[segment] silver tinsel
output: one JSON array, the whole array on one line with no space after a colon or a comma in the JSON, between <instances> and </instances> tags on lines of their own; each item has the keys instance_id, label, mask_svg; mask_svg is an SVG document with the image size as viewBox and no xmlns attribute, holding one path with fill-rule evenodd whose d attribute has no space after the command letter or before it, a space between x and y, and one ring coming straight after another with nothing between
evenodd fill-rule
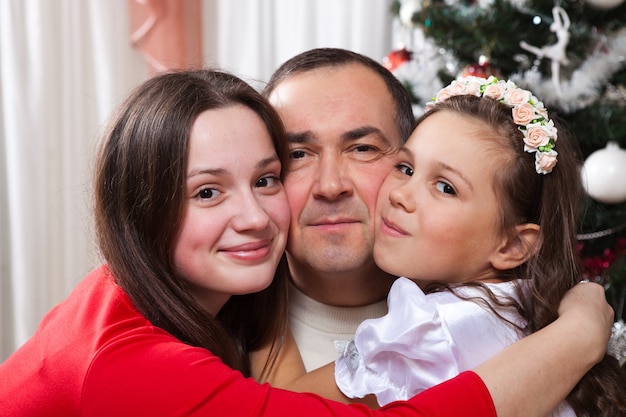
<instances>
[{"instance_id":1,"label":"silver tinsel","mask_svg":"<svg viewBox=\"0 0 626 417\"><path fill-rule=\"evenodd\" d=\"M615 322L612 329L612 334L608 344L607 353L612 356L616 358L619 362L620 366L623 366L626 361L626 327L624 321L620 320Z\"/></svg>"},{"instance_id":2,"label":"silver tinsel","mask_svg":"<svg viewBox=\"0 0 626 417\"><path fill-rule=\"evenodd\" d=\"M547 107L557 106L568 113L584 108L599 98L604 84L608 82L615 73L626 66L626 28L618 31L598 36L596 47L583 62L578 62L576 68L564 67L565 73L559 77L560 81L557 86L549 73L547 77L539 71L537 66L530 63L520 63L522 70L508 77L521 87L541 92L542 100ZM423 36L422 28L410 28L413 38L409 49L413 50L415 62L403 65L394 72L398 78L410 87L420 106L431 100L434 91L438 91L441 83L438 79L438 73L441 69L452 75L458 72L458 62L451 51L437 50L432 40ZM525 10L526 0L507 0L520 10ZM459 0L449 0L448 5L457 5ZM490 0L481 0L481 3L489 4ZM527 61L526 55L519 54ZM535 64L539 63L541 59L536 59Z\"/></svg>"}]
</instances>

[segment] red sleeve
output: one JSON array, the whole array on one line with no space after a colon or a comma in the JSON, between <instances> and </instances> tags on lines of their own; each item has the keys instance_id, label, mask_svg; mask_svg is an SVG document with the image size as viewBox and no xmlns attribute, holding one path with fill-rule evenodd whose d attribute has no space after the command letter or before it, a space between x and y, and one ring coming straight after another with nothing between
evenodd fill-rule
<instances>
[{"instance_id":1,"label":"red sleeve","mask_svg":"<svg viewBox=\"0 0 626 417\"><path fill-rule=\"evenodd\" d=\"M84 383L82 399L82 415L109 417L140 416L168 416L255 417L270 416L274 417L367 416L442 416L495 417L495 410L488 392L482 381L476 374L469 372L463 373L456 378L426 391L407 402L396 402L375 411L361 405L347 405L324 399L314 394L297 393L271 388L268 384L261 385L224 365L219 359L206 350L185 345L168 334L159 334L157 329L156 333L129 335L110 344L98 354L91 365Z\"/></svg>"}]
</instances>

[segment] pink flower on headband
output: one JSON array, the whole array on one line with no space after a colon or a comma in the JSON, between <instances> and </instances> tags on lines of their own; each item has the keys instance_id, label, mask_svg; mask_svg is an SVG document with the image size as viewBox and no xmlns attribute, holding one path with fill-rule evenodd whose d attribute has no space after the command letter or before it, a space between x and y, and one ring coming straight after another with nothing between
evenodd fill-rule
<instances>
[{"instance_id":1,"label":"pink flower on headband","mask_svg":"<svg viewBox=\"0 0 626 417\"><path fill-rule=\"evenodd\" d=\"M556 165L557 161L557 152L553 150L549 152L537 152L536 155L535 167L538 173L547 174L551 172Z\"/></svg>"},{"instance_id":2,"label":"pink flower on headband","mask_svg":"<svg viewBox=\"0 0 626 417\"><path fill-rule=\"evenodd\" d=\"M512 111L513 117L514 122L519 125L527 125L533 121L536 117L535 110L531 104L527 103L523 103L514 107Z\"/></svg>"},{"instance_id":3,"label":"pink flower on headband","mask_svg":"<svg viewBox=\"0 0 626 417\"><path fill-rule=\"evenodd\" d=\"M504 85L500 84L489 84L491 85L487 85L484 91L483 96L498 100L502 99L505 91Z\"/></svg>"},{"instance_id":4,"label":"pink flower on headband","mask_svg":"<svg viewBox=\"0 0 626 417\"><path fill-rule=\"evenodd\" d=\"M475 81L471 81L466 84L465 94L477 96L479 97L481 94L481 84Z\"/></svg>"},{"instance_id":5,"label":"pink flower on headband","mask_svg":"<svg viewBox=\"0 0 626 417\"><path fill-rule=\"evenodd\" d=\"M519 105L525 103L529 101L532 95L529 91L518 88L512 88L506 92L504 98L507 103L512 106Z\"/></svg>"},{"instance_id":6,"label":"pink flower on headband","mask_svg":"<svg viewBox=\"0 0 626 417\"><path fill-rule=\"evenodd\" d=\"M450 95L463 95L468 94L466 90L466 85L468 84L460 82L461 81L453 80L449 86L449 91Z\"/></svg>"},{"instance_id":7,"label":"pink flower on headband","mask_svg":"<svg viewBox=\"0 0 626 417\"><path fill-rule=\"evenodd\" d=\"M558 154L554 149L557 138L557 131L552 120L548 119L548 114L542 102L537 99L530 91L518 87L511 81L501 81L492 76L487 79L469 76L470 77L460 77L449 85L438 92L432 103L427 104L427 110L436 103L445 101L452 96L467 95L492 98L512 108L513 121L524 136L524 151L536 153L535 169L538 173L543 174L550 173L556 164Z\"/></svg>"},{"instance_id":8,"label":"pink flower on headband","mask_svg":"<svg viewBox=\"0 0 626 417\"><path fill-rule=\"evenodd\" d=\"M435 101L442 102L446 100L452 95L450 91L452 91L449 89L441 89L437 94Z\"/></svg>"},{"instance_id":9,"label":"pink flower on headband","mask_svg":"<svg viewBox=\"0 0 626 417\"><path fill-rule=\"evenodd\" d=\"M525 144L535 152L540 146L544 146L549 143L550 137L549 132L545 129L539 124L527 126L526 134L524 140Z\"/></svg>"}]
</instances>

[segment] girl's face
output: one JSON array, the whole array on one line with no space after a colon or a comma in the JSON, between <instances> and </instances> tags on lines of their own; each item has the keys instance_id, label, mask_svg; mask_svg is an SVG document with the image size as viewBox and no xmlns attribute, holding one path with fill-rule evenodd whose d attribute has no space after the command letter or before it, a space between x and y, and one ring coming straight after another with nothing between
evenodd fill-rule
<instances>
[{"instance_id":1,"label":"girl's face","mask_svg":"<svg viewBox=\"0 0 626 417\"><path fill-rule=\"evenodd\" d=\"M215 316L231 295L257 292L266 288L271 282L285 247L290 215L287 199L280 179L281 165L266 126L255 112L241 105L202 112L194 123L190 137L183 218L173 244L174 263L178 274L188 282L194 296L202 306Z\"/></svg>"},{"instance_id":2,"label":"girl's face","mask_svg":"<svg viewBox=\"0 0 626 417\"><path fill-rule=\"evenodd\" d=\"M426 119L417 127L400 153L398 164L382 185L377 202L376 233L374 255L376 263L387 272L421 281L458 282L482 280L489 281L496 278L496 271L491 264L492 257L504 240L500 225L499 203L494 192L493 178L498 172L500 159L495 147L484 135L492 135L484 125L472 119L449 112L439 111Z\"/></svg>"}]
</instances>

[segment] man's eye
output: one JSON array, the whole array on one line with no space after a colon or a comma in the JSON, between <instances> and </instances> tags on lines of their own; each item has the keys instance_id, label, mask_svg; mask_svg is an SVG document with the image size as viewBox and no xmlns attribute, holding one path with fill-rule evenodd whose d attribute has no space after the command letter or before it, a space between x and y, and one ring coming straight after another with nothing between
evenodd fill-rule
<instances>
[{"instance_id":1,"label":"man's eye","mask_svg":"<svg viewBox=\"0 0 626 417\"><path fill-rule=\"evenodd\" d=\"M402 173L408 176L413 176L414 171L413 170L412 168L404 164L399 164L395 167Z\"/></svg>"},{"instance_id":2,"label":"man's eye","mask_svg":"<svg viewBox=\"0 0 626 417\"><path fill-rule=\"evenodd\" d=\"M442 181L438 181L436 184L436 189L441 192L445 194L457 195L455 189L451 185L447 183Z\"/></svg>"},{"instance_id":3,"label":"man's eye","mask_svg":"<svg viewBox=\"0 0 626 417\"><path fill-rule=\"evenodd\" d=\"M367 145L359 145L354 148L354 150L357 152L361 153L370 152L374 150L375 149L371 146Z\"/></svg>"},{"instance_id":4,"label":"man's eye","mask_svg":"<svg viewBox=\"0 0 626 417\"><path fill-rule=\"evenodd\" d=\"M299 159L304 158L306 154L304 151L300 150L294 150L293 152L292 150L289 154L290 159Z\"/></svg>"}]
</instances>

